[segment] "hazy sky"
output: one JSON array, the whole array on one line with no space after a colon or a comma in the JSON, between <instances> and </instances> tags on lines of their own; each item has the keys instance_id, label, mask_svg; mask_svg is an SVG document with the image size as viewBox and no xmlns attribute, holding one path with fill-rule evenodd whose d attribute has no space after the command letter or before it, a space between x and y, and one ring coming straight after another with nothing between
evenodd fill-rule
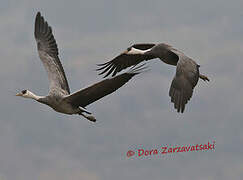
<instances>
[{"instance_id":1,"label":"hazy sky","mask_svg":"<svg viewBox=\"0 0 243 180\"><path fill-rule=\"evenodd\" d=\"M127 179L140 180L182 179L216 180L243 179L243 122L242 118L243 96L243 87L242 82L243 70L243 0L183 0L179 1L169 0L157 0L153 1L139 0L124 0L120 1L108 0L87 1L63 0L40 0L36 1L28 0L2 0L0 7L0 52L1 56L0 71L1 92L0 97L0 180L68 180L78 180L82 179L93 180ZM47 106L25 99L13 96L20 90L28 89L39 95L46 95L48 91L48 82L47 75L38 56L33 32L35 15L39 10L52 27L59 49L60 58L64 67L72 92L102 80L94 70L97 64L107 61L117 55L133 43L154 42L164 42L169 43L197 61L201 66L201 72L209 77L211 81L207 83L200 81L195 89L193 97L186 107L184 114L178 114L171 103L168 95L169 87L175 73L175 68L155 60L149 63L151 71L134 77L130 82L113 94L87 107L97 119L97 123L92 123L77 115L70 116L58 113ZM126 158L126 151L139 148L152 149L168 144L175 145L205 143L216 140L216 151L181 153L140 158L136 156L130 158Z\"/></svg>"}]
</instances>

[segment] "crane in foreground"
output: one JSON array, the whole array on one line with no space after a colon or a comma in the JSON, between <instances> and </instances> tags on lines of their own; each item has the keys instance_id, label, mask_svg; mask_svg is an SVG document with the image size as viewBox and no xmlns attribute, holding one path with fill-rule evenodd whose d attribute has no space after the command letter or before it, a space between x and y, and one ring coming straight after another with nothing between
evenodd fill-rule
<instances>
[{"instance_id":1,"label":"crane in foreground","mask_svg":"<svg viewBox=\"0 0 243 180\"><path fill-rule=\"evenodd\" d=\"M125 84L134 76L142 72L146 67L143 65L131 68L128 72L119 75L109 79L106 79L93 85L89 87L70 94L70 91L67 79L63 68L58 56L58 50L56 42L52 32L51 28L41 15L39 11L36 16L35 23L35 27L34 34L37 44L38 53L48 75L49 83L49 94L46 96L39 96L35 94L28 90L23 90L15 96L20 96L26 98L30 98L47 105L54 109L55 111L66 114L78 114L93 122L96 121L95 117L90 115L91 113L86 110L85 107L90 104L102 98L103 97L112 93L121 87Z\"/></svg>"}]
</instances>

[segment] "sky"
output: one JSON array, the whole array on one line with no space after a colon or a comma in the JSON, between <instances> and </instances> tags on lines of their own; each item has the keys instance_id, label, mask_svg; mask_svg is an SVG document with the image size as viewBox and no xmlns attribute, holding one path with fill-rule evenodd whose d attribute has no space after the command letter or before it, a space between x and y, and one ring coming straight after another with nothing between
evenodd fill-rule
<instances>
[{"instance_id":1,"label":"sky","mask_svg":"<svg viewBox=\"0 0 243 180\"><path fill-rule=\"evenodd\" d=\"M118 1L110 0L88 1L42 0L35 1L29 0L2 0L0 8L0 40L0 81L1 85L0 104L0 180L54 180L77 180L84 179L88 180L127 179L140 180L181 179L218 180L243 179L243 124L242 117L243 97L242 72L243 40L243 1L239 0L228 1L224 0L184 0L180 1L170 0L156 0L152 1L138 0L128 0ZM201 65L200 72L210 77L210 82L199 81L194 93L183 114L177 113L173 106L168 95L170 84L175 73L176 68L163 63L157 59L149 62L150 71L136 76L116 92L86 107L97 119L97 123L92 123L80 116L76 115L69 116L55 112L49 107L29 99L15 97L16 92L27 89L38 95L46 95L48 91L48 82L47 75L38 56L33 32L35 15L39 10L51 26L59 48L59 55L65 70L71 91L75 91L102 80L95 70L97 64L110 60L128 47L134 43L167 43L182 51ZM144 149L149 150L166 146L203 144L215 141L216 145L214 150L156 155L138 157L136 154L132 157L125 156L128 150Z\"/></svg>"}]
</instances>

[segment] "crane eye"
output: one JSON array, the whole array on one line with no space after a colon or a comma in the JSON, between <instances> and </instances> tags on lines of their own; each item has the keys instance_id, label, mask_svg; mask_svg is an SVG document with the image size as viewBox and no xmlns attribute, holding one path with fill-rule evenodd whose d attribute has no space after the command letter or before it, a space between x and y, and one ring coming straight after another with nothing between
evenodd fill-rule
<instances>
[{"instance_id":1,"label":"crane eye","mask_svg":"<svg viewBox=\"0 0 243 180\"><path fill-rule=\"evenodd\" d=\"M133 47L129 47L128 49L127 47L127 51L130 51L132 48Z\"/></svg>"},{"instance_id":2,"label":"crane eye","mask_svg":"<svg viewBox=\"0 0 243 180\"><path fill-rule=\"evenodd\" d=\"M22 94L26 94L27 90L20 91L22 92Z\"/></svg>"}]
</instances>

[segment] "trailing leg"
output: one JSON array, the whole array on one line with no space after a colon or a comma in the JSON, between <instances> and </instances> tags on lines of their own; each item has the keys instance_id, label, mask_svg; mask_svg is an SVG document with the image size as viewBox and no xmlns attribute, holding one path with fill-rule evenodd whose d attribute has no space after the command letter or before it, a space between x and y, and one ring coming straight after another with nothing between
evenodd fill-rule
<instances>
[{"instance_id":1,"label":"trailing leg","mask_svg":"<svg viewBox=\"0 0 243 180\"><path fill-rule=\"evenodd\" d=\"M205 81L210 81L207 76L200 74L199 73L199 78L200 78Z\"/></svg>"},{"instance_id":2,"label":"trailing leg","mask_svg":"<svg viewBox=\"0 0 243 180\"><path fill-rule=\"evenodd\" d=\"M89 120L89 121L96 122L96 120L94 116L88 116L80 112L79 115L81 115L85 118Z\"/></svg>"}]
</instances>

